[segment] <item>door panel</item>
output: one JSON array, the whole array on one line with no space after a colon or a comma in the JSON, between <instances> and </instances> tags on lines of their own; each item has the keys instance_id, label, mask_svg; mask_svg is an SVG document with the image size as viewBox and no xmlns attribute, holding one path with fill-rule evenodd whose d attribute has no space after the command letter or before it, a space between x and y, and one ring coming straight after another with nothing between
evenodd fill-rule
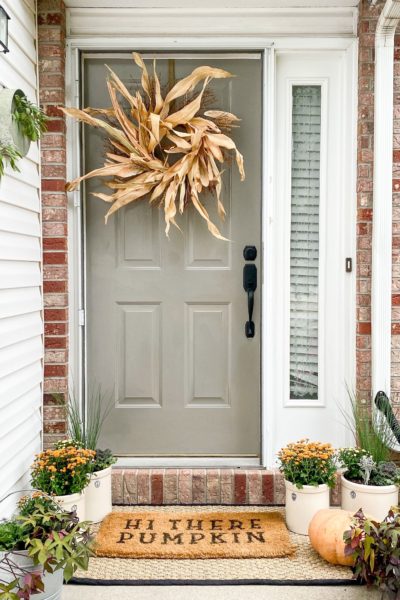
<instances>
[{"instance_id":1,"label":"door panel","mask_svg":"<svg viewBox=\"0 0 400 600\"><path fill-rule=\"evenodd\" d=\"M204 221L191 206L178 221L182 231L172 227L167 239L163 211L142 201L125 206L104 225L106 204L91 196L91 192L101 190L101 182L89 181L85 187L86 246L87 360L89 385L100 384L102 389L115 392L115 406L104 428L101 446L111 446L119 455L243 455L260 456L260 282L256 294L254 316L256 335L251 339L245 337L244 326L247 319L247 299L243 287L243 247L253 243L261 251L261 58L203 59L200 54L196 59L175 59L175 79L180 79L205 62L228 70L237 76L231 80L217 80L211 83L207 108L217 107L237 114L242 120L240 127L231 133L245 158L246 180L241 184L235 165L226 164L223 180L222 199L227 212L225 223L220 223L213 197L204 198L209 215L231 241L225 242L212 238ZM124 58L84 58L84 106L104 107L109 105L105 81L105 61L128 86L138 82L131 56ZM85 128L84 137L85 171L102 165L106 142L98 132ZM159 59L156 66L164 85L168 82L168 60ZM260 262L258 258L255 262L260 273Z\"/></svg>"},{"instance_id":2,"label":"door panel","mask_svg":"<svg viewBox=\"0 0 400 600\"><path fill-rule=\"evenodd\" d=\"M331 443L336 447L346 446L346 421L340 409L345 404L349 356L353 345L348 342L346 320L352 305L348 287L353 274L345 273L345 258L348 254L347 223L348 219L347 204L352 202L352 197L346 193L348 186L346 175L352 164L351 146L347 142L345 127L348 110L343 72L344 66L342 53L327 51L319 55L309 52L281 53L276 59L276 119L278 133L275 148L276 163L275 250L281 259L279 275L281 285L277 286L274 301L276 365L276 401L274 407L274 438L272 446L275 452L290 441L306 437Z\"/></svg>"}]
</instances>

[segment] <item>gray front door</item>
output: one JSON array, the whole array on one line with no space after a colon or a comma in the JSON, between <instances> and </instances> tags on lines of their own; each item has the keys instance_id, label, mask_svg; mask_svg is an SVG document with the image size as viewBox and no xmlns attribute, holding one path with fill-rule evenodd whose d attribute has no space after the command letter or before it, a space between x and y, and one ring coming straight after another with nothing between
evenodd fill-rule
<instances>
[{"instance_id":1,"label":"gray front door","mask_svg":"<svg viewBox=\"0 0 400 600\"><path fill-rule=\"evenodd\" d=\"M225 223L220 225L212 197L205 202L213 220L230 242L213 239L198 212L189 209L180 221L182 232L172 227L169 240L165 237L163 212L144 201L126 206L104 224L106 204L89 194L101 188L98 182L89 182L85 189L86 255L87 360L89 386L96 385L115 394L115 406L103 430L101 445L110 447L120 456L260 456L260 322L261 188L262 72L260 56L225 56L174 57L175 78L180 79L202 64L224 68L237 76L229 80L215 80L210 84L209 106L231 111L241 118L240 128L231 133L245 161L246 180L241 184L235 164L226 166L222 196L227 213ZM105 62L128 84L137 85L139 76L130 55L112 57L90 56L84 57L84 106L109 107ZM243 286L243 247L252 244L258 249L257 265L259 277L254 306L255 338L246 338L247 299ZM86 129L84 137L84 167L87 172L102 164L106 142L99 132ZM165 56L157 60L157 69L165 84L171 71L171 63Z\"/></svg>"}]
</instances>

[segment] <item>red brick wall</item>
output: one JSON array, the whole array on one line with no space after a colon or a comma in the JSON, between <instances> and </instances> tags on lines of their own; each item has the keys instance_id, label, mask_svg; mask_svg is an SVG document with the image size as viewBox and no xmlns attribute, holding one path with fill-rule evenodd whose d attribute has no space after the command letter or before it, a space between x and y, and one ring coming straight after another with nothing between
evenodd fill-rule
<instances>
[{"instance_id":1,"label":"red brick wall","mask_svg":"<svg viewBox=\"0 0 400 600\"><path fill-rule=\"evenodd\" d=\"M57 106L65 103L65 85L64 81L65 61L65 8L62 0L38 0L39 73L40 95L40 102L49 118L48 129L41 143L43 226L43 243L44 307L45 325L44 442L46 446L62 436L66 430L63 409L56 404L67 395L68 367L68 271L67 248L67 197L64 191L66 179L66 140L64 119ZM58 400L54 399L53 394L60 394Z\"/></svg>"},{"instance_id":2,"label":"red brick wall","mask_svg":"<svg viewBox=\"0 0 400 600\"><path fill-rule=\"evenodd\" d=\"M394 90L394 109L393 162L393 256L392 279L392 378L391 382L392 396L392 402L397 408L397 412L400 417L400 34L395 37Z\"/></svg>"}]
</instances>

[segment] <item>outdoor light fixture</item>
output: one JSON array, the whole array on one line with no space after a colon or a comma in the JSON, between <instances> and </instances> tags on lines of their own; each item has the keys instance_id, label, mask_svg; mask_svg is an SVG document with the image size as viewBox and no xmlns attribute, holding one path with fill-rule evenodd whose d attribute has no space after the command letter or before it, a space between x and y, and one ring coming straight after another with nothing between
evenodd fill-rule
<instances>
[{"instance_id":1,"label":"outdoor light fixture","mask_svg":"<svg viewBox=\"0 0 400 600\"><path fill-rule=\"evenodd\" d=\"M0 52L6 53L9 51L8 46L8 21L10 17L2 6L0 6Z\"/></svg>"}]
</instances>

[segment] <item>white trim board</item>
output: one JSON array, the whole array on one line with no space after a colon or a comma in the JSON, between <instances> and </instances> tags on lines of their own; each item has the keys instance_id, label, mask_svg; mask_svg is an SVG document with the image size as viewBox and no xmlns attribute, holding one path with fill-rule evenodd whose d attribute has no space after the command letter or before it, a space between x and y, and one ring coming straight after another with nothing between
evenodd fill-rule
<instances>
[{"instance_id":1,"label":"white trim board","mask_svg":"<svg viewBox=\"0 0 400 600\"><path fill-rule=\"evenodd\" d=\"M246 468L261 468L259 458L230 457L226 458L216 457L209 458L189 457L185 458L179 457L119 457L115 466L118 468Z\"/></svg>"},{"instance_id":2,"label":"white trim board","mask_svg":"<svg viewBox=\"0 0 400 600\"><path fill-rule=\"evenodd\" d=\"M273 198L275 194L274 133L275 117L275 74L276 54L310 50L319 54L325 50L336 50L342 57L344 88L348 110L343 141L347 146L349 160L346 177L341 192L346 198L346 252L346 256L355 256L356 107L357 41L343 38L276 38L252 36L233 38L175 38L121 37L113 38L101 36L69 39L67 43L66 86L66 102L68 106L79 106L79 51L148 50L198 51L225 50L256 50L265 51L264 75L264 113L263 126L264 132L263 167L263 265L262 280L263 284L262 361L262 466L273 467L275 459L273 440L275 405L280 393L280 383L277 378L275 343L276 330L275 307L273 302L274 292L280 280L279 261L275 260L273 249L279 233L276 229ZM84 387L82 348L83 340L82 329L79 325L79 311L83 309L82 268L82 254L81 250L82 226L80 215L80 191L69 193L70 301L70 364L74 387L80 398ZM351 386L355 378L355 310L349 310L346 320L347 343L343 359L346 363L346 380ZM68 180L78 176L80 172L79 126L69 118L67 122L68 134ZM355 277L348 279L346 294L350 307L355 307ZM206 466L221 466L220 462L210 458ZM143 466L156 466L154 459L149 459ZM138 465L133 459L129 459L129 466ZM188 458L184 466L189 466L194 463ZM128 459L120 459L125 466ZM164 463L161 457L157 465ZM174 465L179 466L177 460Z\"/></svg>"},{"instance_id":3,"label":"white trim board","mask_svg":"<svg viewBox=\"0 0 400 600\"><path fill-rule=\"evenodd\" d=\"M249 8L309 8L336 7L340 8L347 7L352 7L356 8L359 4L359 0L247 0L246 5ZM70 8L147 8L149 4L149 0L66 0L65 5ZM151 8L190 8L199 6L198 0L151 0ZM243 7L243 0L202 0L202 7L215 8L219 8L229 10Z\"/></svg>"},{"instance_id":4,"label":"white trim board","mask_svg":"<svg viewBox=\"0 0 400 600\"><path fill-rule=\"evenodd\" d=\"M205 36L209 39L215 36L236 36L244 38L250 36L342 36L355 37L357 33L357 22L358 10L355 6L303 7L288 7L248 6L235 7L216 6L211 7L206 5L149 7L111 8L68 8L67 13L67 37L104 36L113 38L118 31L118 37L154 36L166 38L173 36L189 36L198 37Z\"/></svg>"}]
</instances>

